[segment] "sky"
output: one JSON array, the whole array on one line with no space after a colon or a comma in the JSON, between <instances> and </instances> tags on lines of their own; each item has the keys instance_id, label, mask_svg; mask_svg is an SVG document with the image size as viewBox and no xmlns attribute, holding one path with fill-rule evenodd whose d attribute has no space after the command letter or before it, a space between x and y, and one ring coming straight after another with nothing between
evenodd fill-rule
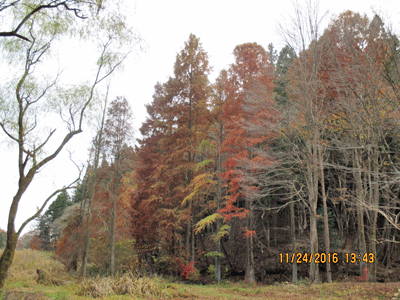
<instances>
[{"instance_id":1,"label":"sky","mask_svg":"<svg viewBox=\"0 0 400 300\"><path fill-rule=\"evenodd\" d=\"M128 2L128 21L141 36L143 52L137 49L125 62L125 69L113 78L110 94L110 101L119 96L125 96L132 107L134 118L133 126L136 131L136 137L141 137L138 130L146 118L145 104L151 103L155 84L166 82L169 76L173 76L173 68L176 56L192 33L199 37L204 49L209 55L209 61L214 70L210 76L211 83L217 77L220 70L228 68L233 61L232 50L241 43L255 42L266 48L272 42L278 51L285 45L278 29L278 24L287 22L293 10L293 2L289 0L270 1L254 0L241 1L209 0L198 1L182 0L138 0ZM52 191L70 183L78 174L76 167L69 161L68 152L64 151L58 158L40 172L21 200L16 222L17 229L24 220L34 213ZM319 4L321 13L329 11L326 25L332 17L348 10L367 14L370 18L376 11L395 28L399 28L400 4L395 0L335 0L320 0ZM0 228L6 229L10 204L17 189L17 160L15 148L9 146L2 131L0 137L0 155L2 170L0 174L1 199L0 212ZM94 130L87 126L85 132L75 138L68 148L77 164L86 163L89 143ZM68 65L74 71L73 65L82 65L91 58L90 50L76 44L68 44L58 48L60 56L65 55L71 56ZM32 228L32 224L23 231L25 232ZM64 79L68 81L68 74Z\"/></svg>"}]
</instances>

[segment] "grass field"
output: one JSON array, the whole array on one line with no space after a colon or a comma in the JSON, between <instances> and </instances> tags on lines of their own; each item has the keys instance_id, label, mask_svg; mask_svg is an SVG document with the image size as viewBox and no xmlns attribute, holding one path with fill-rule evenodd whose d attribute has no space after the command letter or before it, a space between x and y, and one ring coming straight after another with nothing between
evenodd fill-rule
<instances>
[{"instance_id":1,"label":"grass field","mask_svg":"<svg viewBox=\"0 0 400 300\"><path fill-rule=\"evenodd\" d=\"M287 283L279 283L272 285L250 285L243 283L233 283L226 281L219 284L201 285L174 283L161 278L142 278L126 275L115 279L107 278L99 278L91 279L83 283L78 281L75 277L66 273L62 265L51 258L51 254L32 250L22 250L17 252L16 257L4 289L0 291L0 300L37 300L56 299L60 300L79 299L91 299L95 296L100 299L231 299L302 299L306 300L319 299L400 299L398 292L400 288L400 283L360 283L352 282L312 285L305 284L306 282L295 285ZM40 283L37 282L37 268L45 271L44 275Z\"/></svg>"}]
</instances>

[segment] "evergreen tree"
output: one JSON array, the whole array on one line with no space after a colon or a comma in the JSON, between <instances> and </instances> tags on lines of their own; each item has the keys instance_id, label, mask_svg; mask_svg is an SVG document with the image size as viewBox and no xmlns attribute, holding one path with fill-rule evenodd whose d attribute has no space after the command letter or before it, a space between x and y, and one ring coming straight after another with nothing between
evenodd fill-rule
<instances>
[{"instance_id":1,"label":"evergreen tree","mask_svg":"<svg viewBox=\"0 0 400 300\"><path fill-rule=\"evenodd\" d=\"M65 190L58 195L55 201L53 201L49 207L43 215L39 218L39 222L37 228L39 232L39 237L42 243L42 250L52 250L51 241L60 237L54 236L51 231L51 226L55 220L61 216L64 209L72 204L69 194Z\"/></svg>"},{"instance_id":2,"label":"evergreen tree","mask_svg":"<svg viewBox=\"0 0 400 300\"><path fill-rule=\"evenodd\" d=\"M71 200L73 204L76 203L78 203L85 200L88 196L88 191L87 193L88 187L88 174L86 173L82 181L79 183L77 188L75 189ZM87 169L87 171L91 169L90 164Z\"/></svg>"},{"instance_id":3,"label":"evergreen tree","mask_svg":"<svg viewBox=\"0 0 400 300\"><path fill-rule=\"evenodd\" d=\"M274 93L275 91L275 100L277 104L282 105L286 104L288 97L287 93L286 88L289 83L286 73L292 64L294 59L296 55L293 49L287 44L280 52L277 60L276 67L275 76L276 78L274 82L275 86Z\"/></svg>"},{"instance_id":4,"label":"evergreen tree","mask_svg":"<svg viewBox=\"0 0 400 300\"><path fill-rule=\"evenodd\" d=\"M58 196L55 201L53 201L47 210L45 214L49 216L50 218L50 222L52 222L56 219L61 216L64 209L68 206L72 204L69 194L65 191L62 191Z\"/></svg>"},{"instance_id":5,"label":"evergreen tree","mask_svg":"<svg viewBox=\"0 0 400 300\"><path fill-rule=\"evenodd\" d=\"M271 44L268 44L268 49L267 53L268 53L271 64L275 67L276 67L277 59L278 59L277 50L275 50L273 43L269 43Z\"/></svg>"}]
</instances>

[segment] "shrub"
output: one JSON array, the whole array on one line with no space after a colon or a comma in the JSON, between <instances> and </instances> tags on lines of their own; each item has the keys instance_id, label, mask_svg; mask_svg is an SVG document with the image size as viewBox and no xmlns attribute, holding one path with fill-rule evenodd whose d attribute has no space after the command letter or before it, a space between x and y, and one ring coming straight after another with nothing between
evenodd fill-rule
<instances>
[{"instance_id":1,"label":"shrub","mask_svg":"<svg viewBox=\"0 0 400 300\"><path fill-rule=\"evenodd\" d=\"M195 262L192 262L186 265L184 264L181 265L181 275L185 280L194 281L198 280L198 279L200 275L199 271L194 267Z\"/></svg>"},{"instance_id":2,"label":"shrub","mask_svg":"<svg viewBox=\"0 0 400 300\"><path fill-rule=\"evenodd\" d=\"M209 265L208 270L207 268L207 272L212 279L214 278L215 274L215 266L213 265Z\"/></svg>"}]
</instances>

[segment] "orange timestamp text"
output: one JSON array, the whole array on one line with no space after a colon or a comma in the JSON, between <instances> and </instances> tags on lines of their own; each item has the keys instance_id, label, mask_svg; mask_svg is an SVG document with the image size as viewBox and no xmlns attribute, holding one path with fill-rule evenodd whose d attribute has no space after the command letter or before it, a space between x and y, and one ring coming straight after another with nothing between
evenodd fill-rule
<instances>
[{"instance_id":1,"label":"orange timestamp text","mask_svg":"<svg viewBox=\"0 0 400 300\"><path fill-rule=\"evenodd\" d=\"M313 262L317 264L334 263L332 264L341 263L357 263L361 262L370 263L374 263L375 258L373 253L365 253L361 255L354 253L345 253L340 260L338 253L279 253L279 263L293 263L295 262L299 264L302 263L311 263Z\"/></svg>"}]
</instances>

